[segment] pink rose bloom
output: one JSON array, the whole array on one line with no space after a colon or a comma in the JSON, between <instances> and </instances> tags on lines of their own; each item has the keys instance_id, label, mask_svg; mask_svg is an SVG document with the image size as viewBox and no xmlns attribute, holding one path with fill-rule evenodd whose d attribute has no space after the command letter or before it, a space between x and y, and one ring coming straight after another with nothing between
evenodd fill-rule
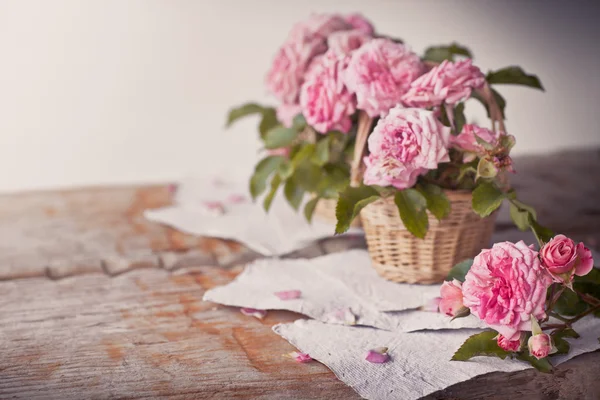
<instances>
[{"instance_id":1,"label":"pink rose bloom","mask_svg":"<svg viewBox=\"0 0 600 400\"><path fill-rule=\"evenodd\" d=\"M542 333L531 336L528 341L528 345L529 351L531 355L538 359L542 359L553 353L558 350L553 346L551 338L548 334Z\"/></svg>"},{"instance_id":2,"label":"pink rose bloom","mask_svg":"<svg viewBox=\"0 0 600 400\"><path fill-rule=\"evenodd\" d=\"M499 138L502 132L494 132L488 129L472 124L465 124L460 134L456 136L451 136L451 145L465 152L463 160L465 162L469 162L473 160L477 157L485 153L485 149L477 141L476 136L480 138L491 145L496 146Z\"/></svg>"},{"instance_id":3,"label":"pink rose bloom","mask_svg":"<svg viewBox=\"0 0 600 400\"><path fill-rule=\"evenodd\" d=\"M450 132L450 128L443 126L435 117L433 112L420 109L406 109L398 106L390 110L389 114L379 120L368 140L369 156L364 159L366 169L363 181L367 185L393 186L399 189L411 188L415 183L419 175L437 167L439 163L450 161L447 149Z\"/></svg>"},{"instance_id":4,"label":"pink rose bloom","mask_svg":"<svg viewBox=\"0 0 600 400\"><path fill-rule=\"evenodd\" d=\"M455 279L451 282L447 282L449 281L443 283L440 290L441 300L439 304L439 308L440 312L444 314L452 317L456 316L459 310L464 307L463 302L463 295L461 287L461 282Z\"/></svg>"},{"instance_id":5,"label":"pink rose bloom","mask_svg":"<svg viewBox=\"0 0 600 400\"><path fill-rule=\"evenodd\" d=\"M523 335L520 335L518 339L514 340L509 340L504 336L500 334L499 334L497 338L497 343L499 347L506 351L513 352L518 352L520 349L522 345L522 341Z\"/></svg>"},{"instance_id":6,"label":"pink rose bloom","mask_svg":"<svg viewBox=\"0 0 600 400\"><path fill-rule=\"evenodd\" d=\"M294 118L301 113L301 106L298 104L289 104L283 103L278 106L276 110L276 114L278 121L282 123L285 127L289 128L292 127Z\"/></svg>"},{"instance_id":7,"label":"pink rose bloom","mask_svg":"<svg viewBox=\"0 0 600 400\"><path fill-rule=\"evenodd\" d=\"M365 43L372 40L372 36L358 30L350 30L346 31L341 31L333 33L327 38L327 43L329 50L341 55L350 55L355 50L361 47Z\"/></svg>"},{"instance_id":8,"label":"pink rose bloom","mask_svg":"<svg viewBox=\"0 0 600 400\"><path fill-rule=\"evenodd\" d=\"M308 38L304 40L288 41L277 52L266 78L266 84L269 91L278 98L281 102L289 104L296 104L298 101L299 92L310 63L314 57L325 52L327 48L323 40L316 38Z\"/></svg>"},{"instance_id":9,"label":"pink rose bloom","mask_svg":"<svg viewBox=\"0 0 600 400\"><path fill-rule=\"evenodd\" d=\"M576 245L574 241L563 235L557 235L542 247L540 254L542 263L551 274L555 282L570 282L574 275L583 276L589 273L593 267L593 259L590 250L581 242Z\"/></svg>"},{"instance_id":10,"label":"pink rose bloom","mask_svg":"<svg viewBox=\"0 0 600 400\"><path fill-rule=\"evenodd\" d=\"M329 50L324 56L318 58L313 64L301 89L300 100L302 112L306 119L307 123L317 131L324 134L331 130L337 130L347 133L352 126L351 116L355 111L355 98L348 90L344 84L341 77L348 63L348 57L337 55Z\"/></svg>"},{"instance_id":11,"label":"pink rose bloom","mask_svg":"<svg viewBox=\"0 0 600 400\"><path fill-rule=\"evenodd\" d=\"M503 242L494 244L492 249L486 249L476 256L462 286L465 306L469 308L472 314L476 315L490 327L496 330L510 341L515 340L519 337L520 331L530 331L532 315L539 320L546 317L544 307L547 290L552 281L550 277L541 264L536 251L526 245L522 240L517 243Z\"/></svg>"},{"instance_id":12,"label":"pink rose bloom","mask_svg":"<svg viewBox=\"0 0 600 400\"><path fill-rule=\"evenodd\" d=\"M427 108L439 106L444 102L451 105L467 99L471 94L472 88L479 88L483 86L485 82L485 77L478 67L473 66L471 59L454 62L445 60L440 64L414 81L411 85L407 93L402 97L402 101L408 106L423 108Z\"/></svg>"},{"instance_id":13,"label":"pink rose bloom","mask_svg":"<svg viewBox=\"0 0 600 400\"><path fill-rule=\"evenodd\" d=\"M352 26L353 28L371 36L373 35L375 31L373 26L371 22L362 15L358 13L354 13L348 15L344 17L344 20Z\"/></svg>"},{"instance_id":14,"label":"pink rose bloom","mask_svg":"<svg viewBox=\"0 0 600 400\"><path fill-rule=\"evenodd\" d=\"M354 26L348 21L340 15L336 14L312 14L306 19L295 24L292 28L288 37L288 39L293 41L304 40L307 38L317 38L323 41L331 34L338 31L354 29Z\"/></svg>"},{"instance_id":15,"label":"pink rose bloom","mask_svg":"<svg viewBox=\"0 0 600 400\"><path fill-rule=\"evenodd\" d=\"M369 116L374 117L387 113L389 109L399 104L400 99L416 78L422 74L424 67L419 57L403 45L384 38L377 38L366 43L352 54L351 60L345 75L346 84L350 91L357 95L357 108L366 111Z\"/></svg>"}]
</instances>

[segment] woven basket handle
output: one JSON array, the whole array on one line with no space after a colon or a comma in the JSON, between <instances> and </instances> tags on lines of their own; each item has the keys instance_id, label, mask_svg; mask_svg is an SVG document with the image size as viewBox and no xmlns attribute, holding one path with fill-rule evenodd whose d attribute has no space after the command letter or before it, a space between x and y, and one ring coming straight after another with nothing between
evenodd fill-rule
<instances>
[{"instance_id":1,"label":"woven basket handle","mask_svg":"<svg viewBox=\"0 0 600 400\"><path fill-rule=\"evenodd\" d=\"M359 186L363 176L364 165L362 162L368 137L372 126L373 119L367 115L364 111L359 111L357 132L353 158L351 168L351 186ZM488 107L493 132L499 130L505 132L505 126L502 112L495 99L487 81L482 88L476 90Z\"/></svg>"}]
</instances>

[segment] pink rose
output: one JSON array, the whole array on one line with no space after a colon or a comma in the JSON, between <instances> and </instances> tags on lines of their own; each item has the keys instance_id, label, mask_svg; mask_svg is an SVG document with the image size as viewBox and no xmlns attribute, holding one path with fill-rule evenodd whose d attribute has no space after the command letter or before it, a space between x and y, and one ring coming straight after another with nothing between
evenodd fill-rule
<instances>
[{"instance_id":1,"label":"pink rose","mask_svg":"<svg viewBox=\"0 0 600 400\"><path fill-rule=\"evenodd\" d=\"M441 299L439 304L439 308L440 312L447 315L452 317L456 316L459 310L464 307L463 302L463 295L461 287L461 282L455 279L451 282L446 281L442 285L440 291Z\"/></svg>"},{"instance_id":2,"label":"pink rose","mask_svg":"<svg viewBox=\"0 0 600 400\"><path fill-rule=\"evenodd\" d=\"M405 46L388 39L378 38L366 43L353 53L345 77L346 84L351 92L356 93L357 99L357 108L366 111L369 116L374 117L387 113L389 109L398 104L401 97L408 89L410 85L423 71L424 67L417 55L413 53Z\"/></svg>"},{"instance_id":3,"label":"pink rose","mask_svg":"<svg viewBox=\"0 0 600 400\"><path fill-rule=\"evenodd\" d=\"M427 108L439 106L444 102L451 105L467 99L471 94L472 88L479 88L483 86L485 82L485 77L478 67L473 66L471 59L454 62L445 60L439 65L433 68L427 73L418 78L410 86L410 88L401 100L408 106L423 108Z\"/></svg>"},{"instance_id":4,"label":"pink rose","mask_svg":"<svg viewBox=\"0 0 600 400\"><path fill-rule=\"evenodd\" d=\"M329 50L341 55L350 55L355 50L361 47L365 43L372 40L372 36L358 30L349 30L347 31L341 31L332 33L327 40Z\"/></svg>"},{"instance_id":5,"label":"pink rose","mask_svg":"<svg viewBox=\"0 0 600 400\"><path fill-rule=\"evenodd\" d=\"M589 273L593 267L593 259L590 250L582 243L575 244L573 240L563 235L557 235L544 245L540 251L542 263L551 274L555 282L570 282L574 275L583 276Z\"/></svg>"},{"instance_id":6,"label":"pink rose","mask_svg":"<svg viewBox=\"0 0 600 400\"><path fill-rule=\"evenodd\" d=\"M497 338L497 343L499 347L506 351L513 352L518 352L522 346L522 343L523 335L521 334L518 339L514 340L509 340L504 336L500 334L499 334Z\"/></svg>"},{"instance_id":7,"label":"pink rose","mask_svg":"<svg viewBox=\"0 0 600 400\"><path fill-rule=\"evenodd\" d=\"M331 34L337 31L354 29L353 25L344 19L341 15L335 14L311 14L308 18L297 23L293 26L287 39L293 41L304 40L307 38L317 38L323 41Z\"/></svg>"},{"instance_id":8,"label":"pink rose","mask_svg":"<svg viewBox=\"0 0 600 400\"><path fill-rule=\"evenodd\" d=\"M325 52L327 48L323 40L319 38L305 38L307 39L286 42L277 52L266 78L266 84L269 91L278 98L281 102L289 104L294 104L298 102L299 91L311 61L316 56Z\"/></svg>"},{"instance_id":9,"label":"pink rose","mask_svg":"<svg viewBox=\"0 0 600 400\"><path fill-rule=\"evenodd\" d=\"M433 112L420 109L406 109L398 106L390 110L389 114L379 120L368 140L369 156L364 159L366 167L364 178L364 183L368 185L393 186L399 189L411 188L415 183L419 175L437 167L440 162L449 162L447 147L450 133L450 128L443 126L435 117Z\"/></svg>"},{"instance_id":10,"label":"pink rose","mask_svg":"<svg viewBox=\"0 0 600 400\"><path fill-rule=\"evenodd\" d=\"M329 50L326 54L316 59L311 68L301 89L300 100L302 112L306 119L307 123L320 133L326 133L331 130L337 130L347 133L352 125L351 116L355 111L355 98L348 90L340 78L348 63L348 57L337 55Z\"/></svg>"},{"instance_id":11,"label":"pink rose","mask_svg":"<svg viewBox=\"0 0 600 400\"><path fill-rule=\"evenodd\" d=\"M301 106L298 104L289 104L283 103L278 106L276 110L276 114L278 121L282 123L285 127L289 128L292 127L294 118L301 113Z\"/></svg>"},{"instance_id":12,"label":"pink rose","mask_svg":"<svg viewBox=\"0 0 600 400\"><path fill-rule=\"evenodd\" d=\"M531 355L538 359L544 358L558 350L553 346L551 338L548 334L543 333L539 333L534 335L530 337L528 341L528 345L529 351Z\"/></svg>"},{"instance_id":13,"label":"pink rose","mask_svg":"<svg viewBox=\"0 0 600 400\"><path fill-rule=\"evenodd\" d=\"M371 36L374 34L374 28L370 21L365 18L365 17L358 13L354 13L348 15L344 17L344 20L352 26L353 28Z\"/></svg>"},{"instance_id":14,"label":"pink rose","mask_svg":"<svg viewBox=\"0 0 600 400\"><path fill-rule=\"evenodd\" d=\"M495 133L488 129L472 124L465 124L460 134L456 136L451 136L451 145L465 152L463 160L465 162L469 162L473 160L478 156L485 154L485 150L482 145L478 143L476 137L480 138L491 145L496 146L499 138L502 133L498 132Z\"/></svg>"},{"instance_id":15,"label":"pink rose","mask_svg":"<svg viewBox=\"0 0 600 400\"><path fill-rule=\"evenodd\" d=\"M538 319L542 319L546 316L544 306L547 290L552 281L550 277L541 264L536 251L526 245L522 240L517 243L503 242L494 244L492 249L486 249L476 256L462 286L465 306L489 326L497 331L511 341L517 339L520 332L530 330L532 316Z\"/></svg>"}]
</instances>

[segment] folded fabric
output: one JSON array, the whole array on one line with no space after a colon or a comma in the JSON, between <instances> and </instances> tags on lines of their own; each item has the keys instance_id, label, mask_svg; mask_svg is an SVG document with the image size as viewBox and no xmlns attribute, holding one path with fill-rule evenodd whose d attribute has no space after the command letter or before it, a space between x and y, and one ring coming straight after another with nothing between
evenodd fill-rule
<instances>
[{"instance_id":1,"label":"folded fabric","mask_svg":"<svg viewBox=\"0 0 600 400\"><path fill-rule=\"evenodd\" d=\"M145 211L144 216L150 221L161 223L190 234L217 237L239 241L251 249L265 256L284 255L303 248L320 239L334 235L334 224L330 222L321 222L316 216L311 224L307 222L301 210L297 212L280 195L276 196L268 213L262 208L262 201L252 202L248 194L248 179L244 177L228 177L223 176L219 178L207 177L188 179L178 185L173 206ZM361 233L360 229L353 228L349 233Z\"/></svg>"},{"instance_id":2,"label":"folded fabric","mask_svg":"<svg viewBox=\"0 0 600 400\"><path fill-rule=\"evenodd\" d=\"M215 288L205 293L204 300L227 305L267 310L273 309L294 311L325 322L351 325L355 324L369 326L391 331L413 331L427 329L451 329L484 327L478 318L469 317L452 320L441 313L414 310L426 304L439 295L439 285L416 285L392 283L380 277L371 266L371 262L367 252L363 250L352 250L310 259L264 259L253 262L233 281L227 285ZM300 297L283 300L275 294L292 290L300 292Z\"/></svg>"},{"instance_id":3,"label":"folded fabric","mask_svg":"<svg viewBox=\"0 0 600 400\"><path fill-rule=\"evenodd\" d=\"M416 399L479 375L497 371L512 372L531 367L520 361L487 357L476 357L468 361L450 361L453 354L468 337L475 332L466 330L402 333L385 331L366 327L349 327L327 324L312 320L299 320L293 323L275 325L273 330L287 340L302 352L308 354L331 369L339 379L354 389L364 398L381 400L394 399L410 400ZM586 317L576 323L574 327L582 336L578 339L569 339L572 348L569 354L553 358L552 362L557 365L581 354L600 349L597 334L600 329L600 318ZM379 347L387 347L390 360L383 364L374 364L365 360L367 351Z\"/></svg>"}]
</instances>

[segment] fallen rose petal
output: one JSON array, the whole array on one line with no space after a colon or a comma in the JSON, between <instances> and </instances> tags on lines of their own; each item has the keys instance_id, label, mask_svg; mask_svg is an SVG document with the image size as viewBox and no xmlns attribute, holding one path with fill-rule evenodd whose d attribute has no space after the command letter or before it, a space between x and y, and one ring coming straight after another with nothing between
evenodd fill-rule
<instances>
[{"instance_id":1,"label":"fallen rose petal","mask_svg":"<svg viewBox=\"0 0 600 400\"><path fill-rule=\"evenodd\" d=\"M238 194L233 194L228 197L228 202L235 204L246 202L246 200L247 200L245 196Z\"/></svg>"},{"instance_id":2,"label":"fallen rose petal","mask_svg":"<svg viewBox=\"0 0 600 400\"><path fill-rule=\"evenodd\" d=\"M263 319L267 314L267 311L263 310L256 309L250 308L241 308L240 311L243 314L248 316L252 316L259 319Z\"/></svg>"},{"instance_id":3,"label":"fallen rose petal","mask_svg":"<svg viewBox=\"0 0 600 400\"><path fill-rule=\"evenodd\" d=\"M368 351L368 352L365 359L370 362L373 363L383 363L388 362L390 358L388 354L387 353L387 347L379 347L381 348L376 348Z\"/></svg>"},{"instance_id":4,"label":"fallen rose petal","mask_svg":"<svg viewBox=\"0 0 600 400\"><path fill-rule=\"evenodd\" d=\"M204 207L213 214L219 215L224 214L225 210L225 209L222 203L218 201L204 201L202 203Z\"/></svg>"},{"instance_id":5,"label":"fallen rose petal","mask_svg":"<svg viewBox=\"0 0 600 400\"><path fill-rule=\"evenodd\" d=\"M287 300L298 299L301 295L301 291L299 290L286 290L288 291L283 291L275 292L274 294L281 300Z\"/></svg>"},{"instance_id":6,"label":"fallen rose petal","mask_svg":"<svg viewBox=\"0 0 600 400\"><path fill-rule=\"evenodd\" d=\"M175 184L168 184L167 189L170 194L174 194L177 190L177 185Z\"/></svg>"},{"instance_id":7,"label":"fallen rose petal","mask_svg":"<svg viewBox=\"0 0 600 400\"><path fill-rule=\"evenodd\" d=\"M352 313L351 308L342 308L333 311L326 316L324 322L348 325L356 325L356 315Z\"/></svg>"},{"instance_id":8,"label":"fallen rose petal","mask_svg":"<svg viewBox=\"0 0 600 400\"><path fill-rule=\"evenodd\" d=\"M302 363L306 363L312 361L312 358L308 354L295 351L292 352L288 354L296 361Z\"/></svg>"}]
</instances>

